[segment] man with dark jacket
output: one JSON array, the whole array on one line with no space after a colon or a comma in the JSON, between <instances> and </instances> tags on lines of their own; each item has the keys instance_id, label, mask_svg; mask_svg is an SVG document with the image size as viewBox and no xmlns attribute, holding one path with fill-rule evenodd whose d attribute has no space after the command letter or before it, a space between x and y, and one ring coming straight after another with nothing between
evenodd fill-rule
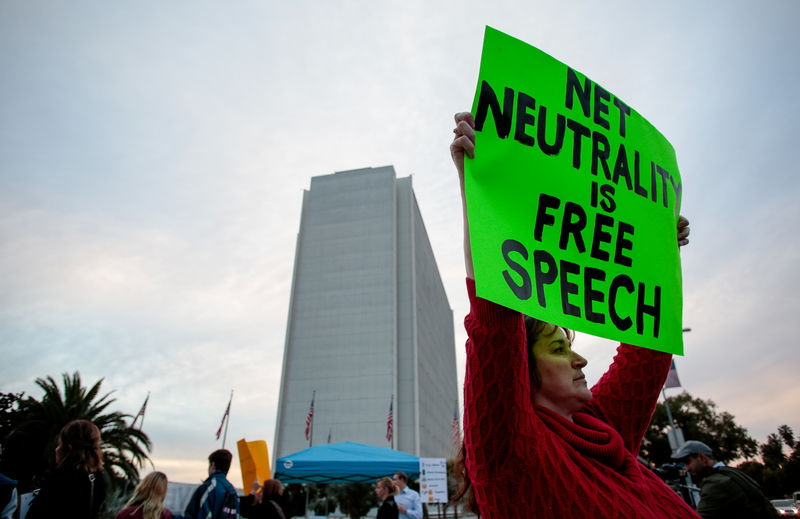
<instances>
[{"instance_id":1,"label":"man with dark jacket","mask_svg":"<svg viewBox=\"0 0 800 519\"><path fill-rule=\"evenodd\" d=\"M220 449L211 453L208 458L209 462L208 472L209 476L194 493L184 512L184 519L223 519L229 517L237 517L239 513L239 503L238 496L234 487L226 478L232 459L231 451Z\"/></svg>"},{"instance_id":2,"label":"man with dark jacket","mask_svg":"<svg viewBox=\"0 0 800 519\"><path fill-rule=\"evenodd\" d=\"M726 466L714 458L712 450L704 443L697 441L687 441L672 457L686 465L687 470L700 485L701 493L697 511L703 519L729 518L756 519L773 519L778 517L777 513L754 480L739 470Z\"/></svg>"}]
</instances>

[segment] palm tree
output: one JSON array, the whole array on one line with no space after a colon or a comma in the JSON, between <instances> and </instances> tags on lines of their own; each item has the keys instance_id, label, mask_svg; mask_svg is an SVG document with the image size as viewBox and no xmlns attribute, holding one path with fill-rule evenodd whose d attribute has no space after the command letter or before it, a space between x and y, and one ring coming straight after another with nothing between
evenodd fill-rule
<instances>
[{"instance_id":1,"label":"palm tree","mask_svg":"<svg viewBox=\"0 0 800 519\"><path fill-rule=\"evenodd\" d=\"M11 436L26 439L27 445L37 445L42 457L34 461L33 479L38 479L43 471L36 470L35 465L43 469L55 467L54 451L57 444L57 436L62 427L71 420L84 419L93 422L101 431L104 464L112 485L116 486L126 480L134 484L138 481L138 471L149 458L151 443L146 433L132 427L125 421L133 415L117 412L106 412L107 408L116 400L110 397L113 391L99 396L103 378L88 389L82 385L79 373L63 374L63 392L51 376L36 379L36 384L45 392L40 401L30 397L21 402L20 419Z\"/></svg>"}]
</instances>

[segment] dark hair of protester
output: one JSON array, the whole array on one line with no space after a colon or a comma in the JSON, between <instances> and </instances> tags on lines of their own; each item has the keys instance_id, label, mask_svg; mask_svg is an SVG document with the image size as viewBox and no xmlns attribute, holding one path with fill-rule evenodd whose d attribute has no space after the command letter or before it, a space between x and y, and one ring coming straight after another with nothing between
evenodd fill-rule
<instances>
[{"instance_id":1,"label":"dark hair of protester","mask_svg":"<svg viewBox=\"0 0 800 519\"><path fill-rule=\"evenodd\" d=\"M169 519L173 516L170 511L165 509L164 502L167 493L168 485L166 474L156 471L150 473L141 480L134 490L133 494L126 504L125 508L117 514L115 519Z\"/></svg>"},{"instance_id":2,"label":"dark hair of protester","mask_svg":"<svg viewBox=\"0 0 800 519\"><path fill-rule=\"evenodd\" d=\"M101 472L103 468L100 431L92 422L85 420L74 420L63 426L57 437L57 446L55 450L56 469L45 479L37 496L32 500L26 519L35 519L56 517L69 518L96 518L106 496L104 479Z\"/></svg>"},{"instance_id":3,"label":"dark hair of protester","mask_svg":"<svg viewBox=\"0 0 800 519\"><path fill-rule=\"evenodd\" d=\"M66 424L59 433L57 447L55 453L57 466L67 466L90 472L94 472L103 469L102 454L100 446L101 438L100 431L92 422L85 420L75 420Z\"/></svg>"},{"instance_id":4,"label":"dark hair of protester","mask_svg":"<svg viewBox=\"0 0 800 519\"><path fill-rule=\"evenodd\" d=\"M563 327L551 327L547 322L528 316L524 316L528 358L528 373L531 384L531 392L541 388L541 376L538 372L533 347L540 335L545 334L549 336L554 335L558 328L562 330L571 344L574 339L574 331ZM451 502L455 503L463 500L466 507L475 514L479 514L479 510L466 469L466 450L462 440L454 465L454 470L459 487Z\"/></svg>"},{"instance_id":5,"label":"dark hair of protester","mask_svg":"<svg viewBox=\"0 0 800 519\"><path fill-rule=\"evenodd\" d=\"M278 479L268 479L263 482L263 485L259 485L257 480L253 482L252 492L240 500L240 512L241 516L249 519L285 519L285 515L280 503L283 492L283 485Z\"/></svg>"},{"instance_id":6,"label":"dark hair of protester","mask_svg":"<svg viewBox=\"0 0 800 519\"><path fill-rule=\"evenodd\" d=\"M403 472L395 472L397 473L393 474L403 481L407 483L408 481L408 476Z\"/></svg>"},{"instance_id":7,"label":"dark hair of protester","mask_svg":"<svg viewBox=\"0 0 800 519\"><path fill-rule=\"evenodd\" d=\"M278 496L282 495L283 489L283 485L279 480L275 479L269 479L264 481L263 487L263 496L269 498L269 497Z\"/></svg>"},{"instance_id":8,"label":"dark hair of protester","mask_svg":"<svg viewBox=\"0 0 800 519\"><path fill-rule=\"evenodd\" d=\"M218 449L210 454L208 458L209 463L214 463L216 469L226 474L228 473L232 460L232 453L226 449Z\"/></svg>"},{"instance_id":9,"label":"dark hair of protester","mask_svg":"<svg viewBox=\"0 0 800 519\"><path fill-rule=\"evenodd\" d=\"M536 359L533 348L538 338L549 328L550 332L544 334L548 336L553 336L559 328L563 331L571 345L575 337L572 330L562 327L552 327L547 322L528 316L524 316L524 322L526 333L528 360L528 372L531 383L531 390L534 391L541 388L542 381L536 365Z\"/></svg>"}]
</instances>

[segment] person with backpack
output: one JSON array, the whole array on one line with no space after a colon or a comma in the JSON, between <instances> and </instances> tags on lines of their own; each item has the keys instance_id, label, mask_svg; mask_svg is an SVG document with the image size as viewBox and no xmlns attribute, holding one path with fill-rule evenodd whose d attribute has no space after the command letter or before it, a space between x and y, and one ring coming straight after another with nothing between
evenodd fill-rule
<instances>
[{"instance_id":1,"label":"person with backpack","mask_svg":"<svg viewBox=\"0 0 800 519\"><path fill-rule=\"evenodd\" d=\"M44 481L26 513L26 519L96 519L99 514L106 497L106 480L103 474L103 454L101 448L101 433L96 425L86 420L73 420L63 426L58 435L55 453L56 468Z\"/></svg>"},{"instance_id":2,"label":"person with backpack","mask_svg":"<svg viewBox=\"0 0 800 519\"><path fill-rule=\"evenodd\" d=\"M687 442L673 454L672 458L678 460L686 465L687 470L699 484L701 488L700 499L697 509L698 514L704 519L730 518L753 519L773 519L779 516L756 482L742 471L726 466L714 458L712 449L703 442L692 440Z\"/></svg>"},{"instance_id":3,"label":"person with backpack","mask_svg":"<svg viewBox=\"0 0 800 519\"><path fill-rule=\"evenodd\" d=\"M239 500L236 490L226 477L233 457L230 451L222 448L211 453L208 458L209 462L208 472L209 476L194 493L183 514L183 519L237 519L239 515Z\"/></svg>"}]
</instances>

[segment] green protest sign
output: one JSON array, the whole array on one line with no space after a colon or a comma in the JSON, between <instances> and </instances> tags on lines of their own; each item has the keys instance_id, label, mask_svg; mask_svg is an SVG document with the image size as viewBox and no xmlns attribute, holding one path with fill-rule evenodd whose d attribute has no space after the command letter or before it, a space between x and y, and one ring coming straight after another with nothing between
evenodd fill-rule
<instances>
[{"instance_id":1,"label":"green protest sign","mask_svg":"<svg viewBox=\"0 0 800 519\"><path fill-rule=\"evenodd\" d=\"M472 252L478 295L537 318L587 333L662 351L683 354L681 326L682 302L680 262L676 236L682 186L673 147L652 125L619 98L579 72L525 43L487 26L484 41L479 80L472 111L476 122L476 158L466 162L466 194Z\"/></svg>"}]
</instances>

